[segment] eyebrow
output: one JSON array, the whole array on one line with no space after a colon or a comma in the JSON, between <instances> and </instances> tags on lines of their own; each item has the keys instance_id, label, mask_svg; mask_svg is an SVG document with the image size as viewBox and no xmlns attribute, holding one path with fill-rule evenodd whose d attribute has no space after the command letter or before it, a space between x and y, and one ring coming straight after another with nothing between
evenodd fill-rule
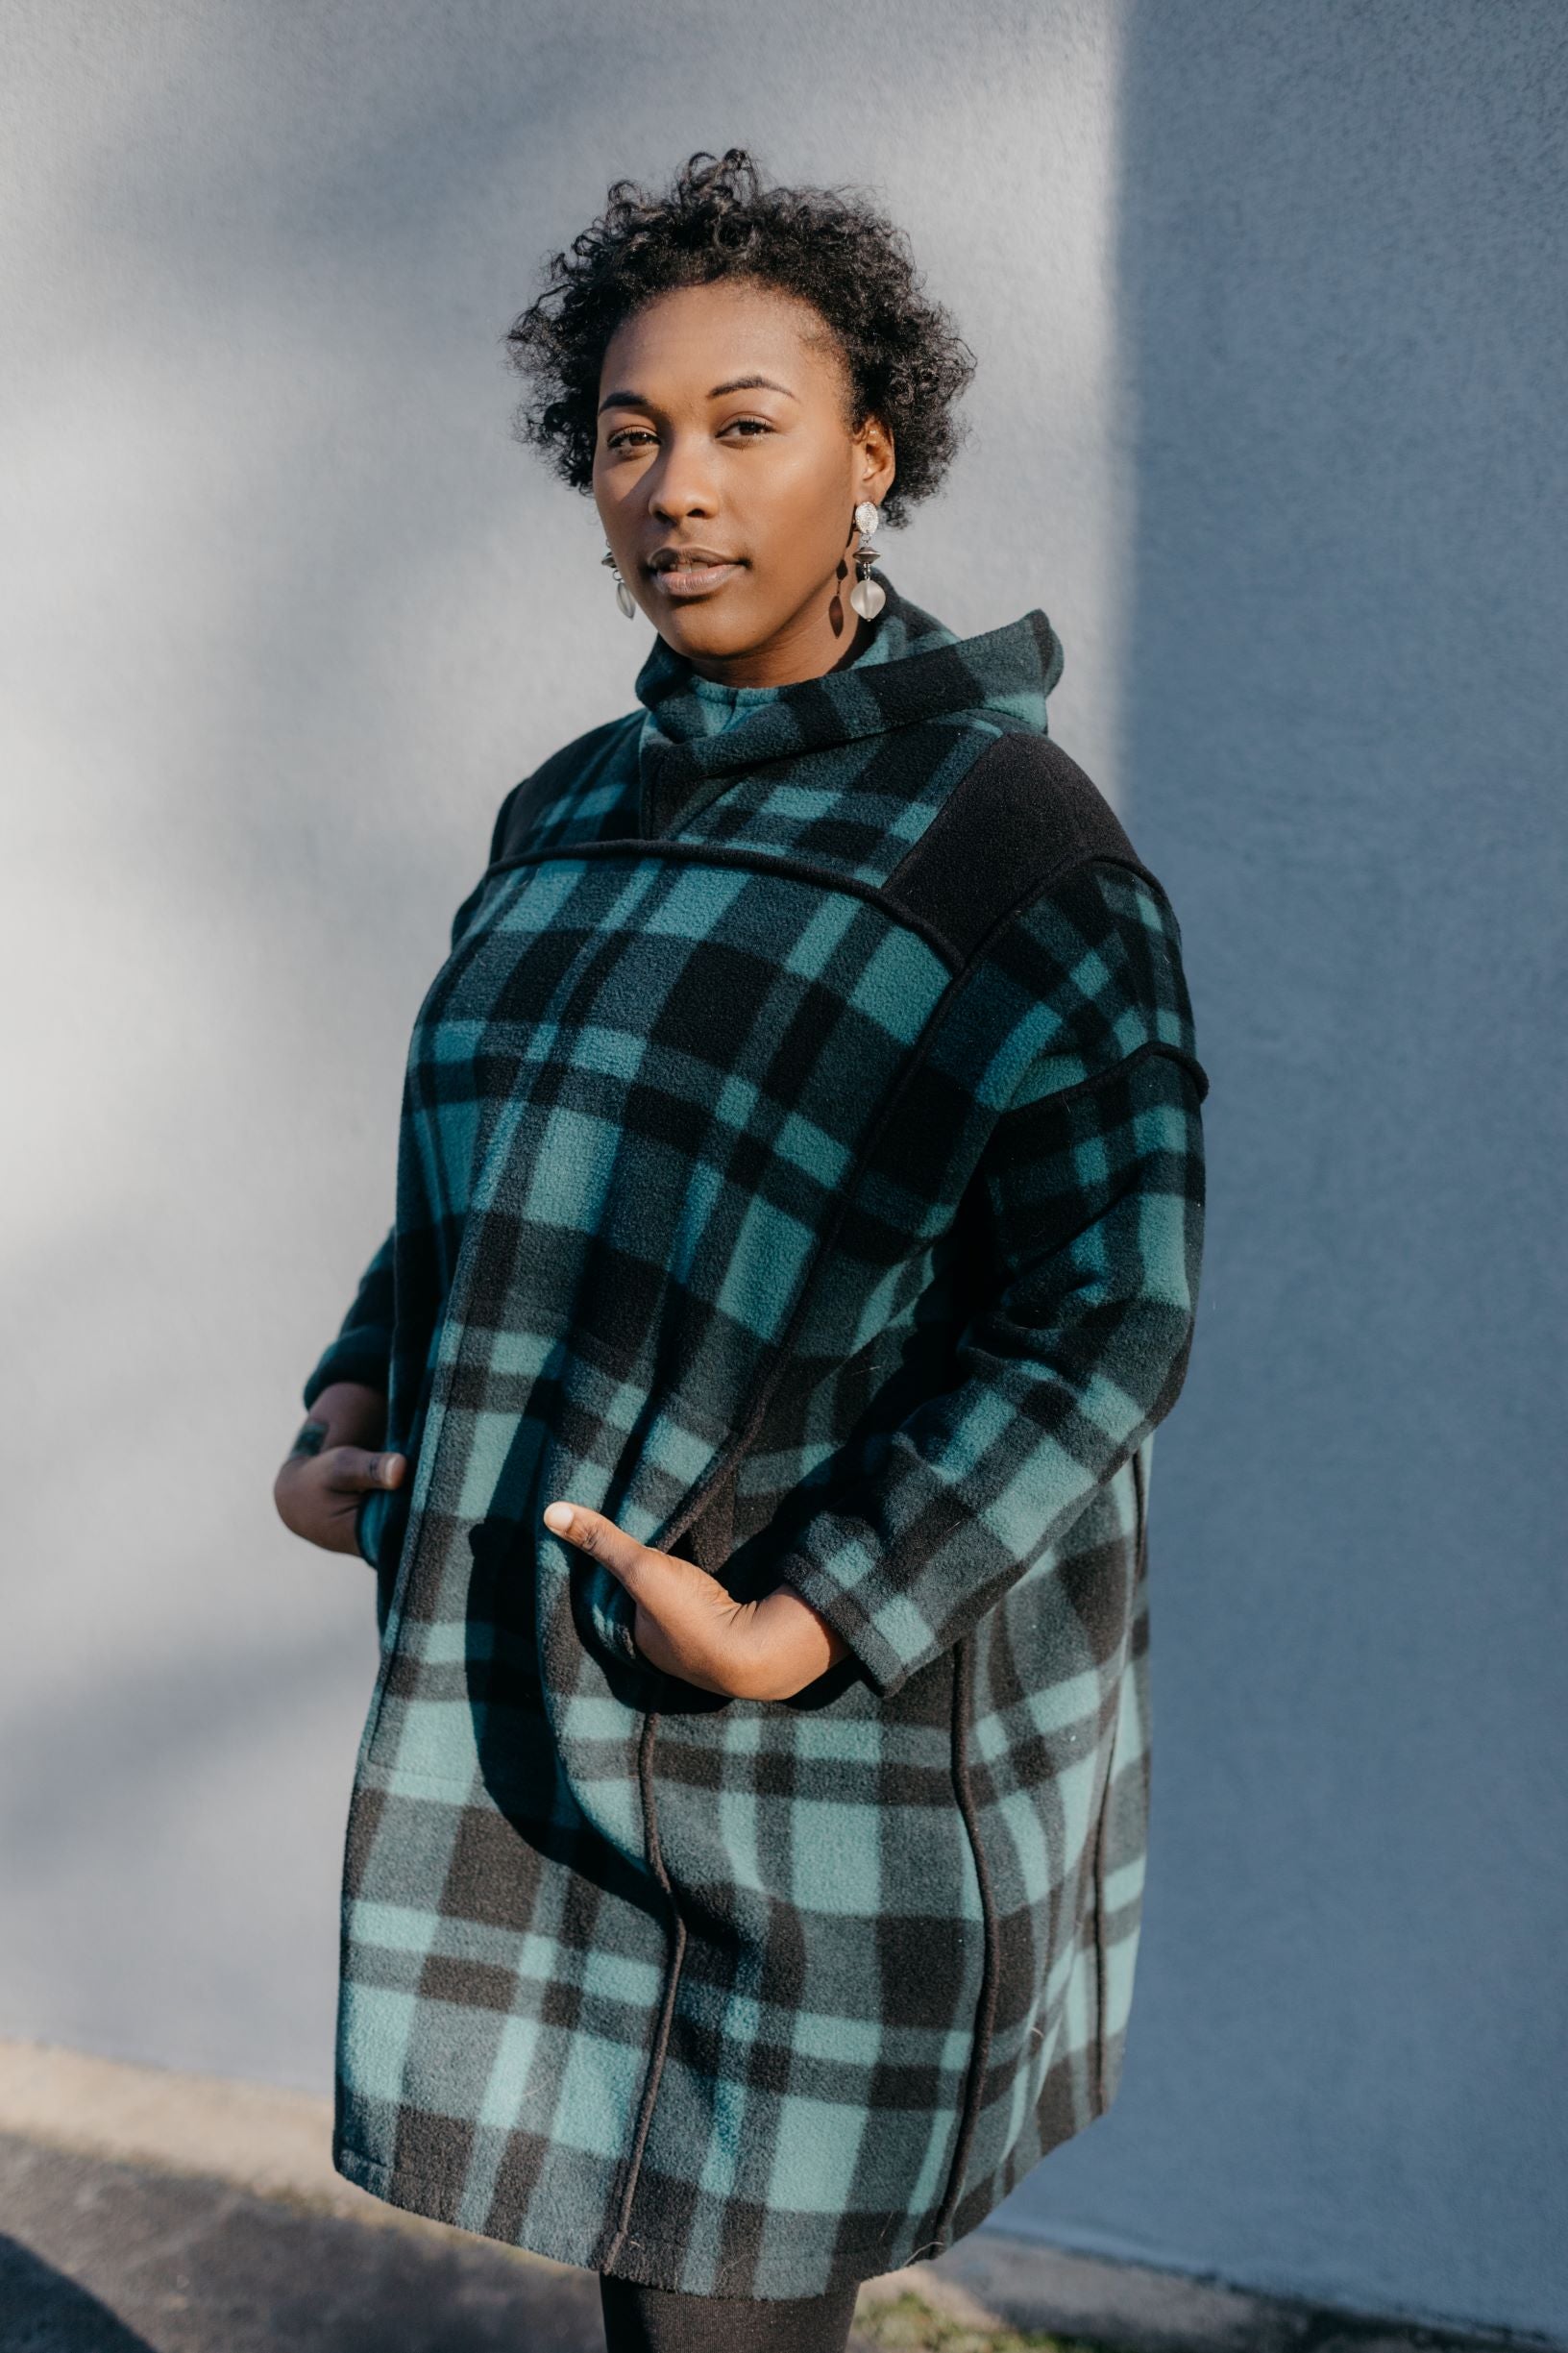
<instances>
[{"instance_id":1,"label":"eyebrow","mask_svg":"<svg viewBox=\"0 0 1568 2353\"><path fill-rule=\"evenodd\" d=\"M707 397L711 400L734 391L749 388L770 388L793 399L798 399L788 387L759 373L751 373L731 379L712 388ZM598 414L613 406L623 405L648 408L655 405L647 397L631 389L620 388L608 395L600 404Z\"/></svg>"}]
</instances>

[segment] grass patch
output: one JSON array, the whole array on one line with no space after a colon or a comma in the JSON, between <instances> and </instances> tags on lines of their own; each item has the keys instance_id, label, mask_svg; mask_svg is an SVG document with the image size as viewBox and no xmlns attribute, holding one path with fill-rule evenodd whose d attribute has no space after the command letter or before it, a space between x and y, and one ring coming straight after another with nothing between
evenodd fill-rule
<instances>
[{"instance_id":1,"label":"grass patch","mask_svg":"<svg viewBox=\"0 0 1568 2353\"><path fill-rule=\"evenodd\" d=\"M914 2292L906 2291L894 2300L873 2305L855 2316L854 2335L869 2345L887 2349L887 2353L1110 2353L1110 2349L1039 2331L1022 2332L1007 2327L990 2331L974 2328L936 2313Z\"/></svg>"}]
</instances>

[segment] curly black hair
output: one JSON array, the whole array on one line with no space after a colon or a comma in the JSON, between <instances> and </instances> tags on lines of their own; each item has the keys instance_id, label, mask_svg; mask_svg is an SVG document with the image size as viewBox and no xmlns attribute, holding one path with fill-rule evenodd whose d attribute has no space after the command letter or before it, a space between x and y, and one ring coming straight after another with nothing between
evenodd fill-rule
<instances>
[{"instance_id":1,"label":"curly black hair","mask_svg":"<svg viewBox=\"0 0 1568 2353\"><path fill-rule=\"evenodd\" d=\"M663 291L734 277L772 284L815 306L843 352L851 391L850 431L875 414L894 437L897 472L880 511L890 527L907 520L907 508L936 490L965 432L952 407L971 379L976 362L946 310L926 296L903 233L858 190L767 185L757 161L742 147L719 157L698 150L660 195L623 179L609 187L605 213L544 264L548 282L505 334L509 363L532 386L515 417L518 438L543 451L564 481L582 492L591 489L600 368L606 347L623 319Z\"/></svg>"}]
</instances>

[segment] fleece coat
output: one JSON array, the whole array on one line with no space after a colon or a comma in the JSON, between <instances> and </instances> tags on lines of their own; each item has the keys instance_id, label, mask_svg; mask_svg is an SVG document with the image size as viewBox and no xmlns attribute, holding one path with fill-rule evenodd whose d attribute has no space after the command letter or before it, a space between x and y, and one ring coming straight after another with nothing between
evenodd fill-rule
<instances>
[{"instance_id":1,"label":"fleece coat","mask_svg":"<svg viewBox=\"0 0 1568 2353\"><path fill-rule=\"evenodd\" d=\"M382 1385L406 1480L360 1504L356 1540L376 1573L380 1654L350 1798L343 1886L334 2164L380 2198L571 2264L699 2294L802 2297L934 2255L977 2224L1041 2157L1105 2110L1120 2074L1138 1940L1147 1806L1146 1534L1152 1437L1185 1381L1201 1271L1204 1094L1174 911L1105 798L1046 733L1062 650L1043 612L965 640L895 594L861 656L820 679L765 691L714 686L657 639L636 682L641 708L571 743L509 793L411 1035L392 1228L303 1396L345 1377ZM540 1521L552 1497L595 1507L641 1541L700 1562L741 1599L790 1584L843 1635L849 1654L790 1701L725 1700L654 1670L637 1651L625 1589Z\"/></svg>"}]
</instances>

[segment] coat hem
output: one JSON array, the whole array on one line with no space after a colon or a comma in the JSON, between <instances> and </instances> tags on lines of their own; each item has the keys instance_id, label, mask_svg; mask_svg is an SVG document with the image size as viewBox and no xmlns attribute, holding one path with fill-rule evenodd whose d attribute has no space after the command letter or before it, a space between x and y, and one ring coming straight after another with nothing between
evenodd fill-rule
<instances>
[{"instance_id":1,"label":"coat hem","mask_svg":"<svg viewBox=\"0 0 1568 2353\"><path fill-rule=\"evenodd\" d=\"M601 2232L593 2243L531 2224L524 2237L502 2240L457 2220L449 2186L441 2177L408 2166L393 2168L334 2136L331 2151L334 2170L369 2194L401 2210L569 2266L654 2287L676 2288L683 2284L661 2267L598 2260L596 2250L604 2243ZM779 2298L758 2297L754 2301L793 2300L797 2296L830 2292L833 2288L886 2276L889 2271L943 2254L953 2242L952 2236L919 2241L909 2252L890 2254L886 2230L870 2237L837 2242L838 2253L850 2271L835 2265L834 2277L821 2286L784 2290ZM706 2292L717 2298L750 2294L747 2288L720 2286ZM625 2242L642 2247L644 2242Z\"/></svg>"}]
</instances>

